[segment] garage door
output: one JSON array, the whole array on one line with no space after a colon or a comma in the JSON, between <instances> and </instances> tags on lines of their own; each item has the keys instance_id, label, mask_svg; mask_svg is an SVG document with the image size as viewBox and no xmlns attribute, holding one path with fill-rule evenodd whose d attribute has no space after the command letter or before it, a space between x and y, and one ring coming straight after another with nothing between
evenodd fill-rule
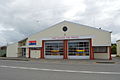
<instances>
[{"instance_id":1,"label":"garage door","mask_svg":"<svg viewBox=\"0 0 120 80\"><path fill-rule=\"evenodd\" d=\"M58 59L63 59L63 41L45 41L45 52L44 50L45 54L45 58Z\"/></svg>"},{"instance_id":2,"label":"garage door","mask_svg":"<svg viewBox=\"0 0 120 80\"><path fill-rule=\"evenodd\" d=\"M88 40L69 40L68 43L68 58L71 59L89 59L90 49L90 41Z\"/></svg>"}]
</instances>

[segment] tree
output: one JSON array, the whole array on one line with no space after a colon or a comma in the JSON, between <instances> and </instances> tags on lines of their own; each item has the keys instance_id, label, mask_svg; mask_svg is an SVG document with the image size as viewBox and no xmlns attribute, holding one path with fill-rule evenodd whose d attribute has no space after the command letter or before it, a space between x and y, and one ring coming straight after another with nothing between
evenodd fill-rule
<instances>
[{"instance_id":1,"label":"tree","mask_svg":"<svg viewBox=\"0 0 120 80\"><path fill-rule=\"evenodd\" d=\"M112 44L111 48L112 50L112 54L116 54L116 49L117 45L116 44Z\"/></svg>"}]
</instances>

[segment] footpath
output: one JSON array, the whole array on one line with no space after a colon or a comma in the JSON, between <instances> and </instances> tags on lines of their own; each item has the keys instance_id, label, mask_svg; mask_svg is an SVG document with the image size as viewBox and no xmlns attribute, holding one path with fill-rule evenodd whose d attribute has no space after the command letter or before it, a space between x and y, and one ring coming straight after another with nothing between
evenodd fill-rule
<instances>
[{"instance_id":1,"label":"footpath","mask_svg":"<svg viewBox=\"0 0 120 80\"><path fill-rule=\"evenodd\" d=\"M65 63L76 64L82 64L80 63L88 64L92 64L90 63L95 64L120 64L120 57L113 57L112 60L99 59L95 60L97 59L93 60L90 60L84 59L85 60L81 59L78 60L77 58L77 60L73 59L75 60L69 59L66 60L62 59L42 59L28 58L23 58L9 57L0 57L0 60L8 60L21 61L29 61L43 63L59 63L57 64L61 63L65 64L63 63L67 64Z\"/></svg>"}]
</instances>

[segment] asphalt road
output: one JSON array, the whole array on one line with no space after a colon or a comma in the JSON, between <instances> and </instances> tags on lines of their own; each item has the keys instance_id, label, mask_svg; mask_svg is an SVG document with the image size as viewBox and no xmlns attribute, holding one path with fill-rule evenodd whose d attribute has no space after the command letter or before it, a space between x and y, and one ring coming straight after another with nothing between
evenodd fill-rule
<instances>
[{"instance_id":1,"label":"asphalt road","mask_svg":"<svg viewBox=\"0 0 120 80\"><path fill-rule=\"evenodd\" d=\"M79 63L78 65L78 60L76 63L75 61L67 62L67 63L63 61L63 62L56 61L56 60L52 62L43 60L45 61L44 62L36 61L18 61L4 60L0 60L0 80L120 80L120 64L101 64L89 63L91 64L83 63Z\"/></svg>"}]
</instances>

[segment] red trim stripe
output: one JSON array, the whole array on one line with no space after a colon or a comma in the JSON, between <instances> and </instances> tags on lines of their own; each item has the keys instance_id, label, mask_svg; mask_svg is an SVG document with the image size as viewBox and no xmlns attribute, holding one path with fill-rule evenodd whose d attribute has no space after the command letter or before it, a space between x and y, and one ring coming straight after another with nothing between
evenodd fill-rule
<instances>
[{"instance_id":1,"label":"red trim stripe","mask_svg":"<svg viewBox=\"0 0 120 80\"><path fill-rule=\"evenodd\" d=\"M111 51L111 46L109 46L109 60L112 60Z\"/></svg>"},{"instance_id":2,"label":"red trim stripe","mask_svg":"<svg viewBox=\"0 0 120 80\"><path fill-rule=\"evenodd\" d=\"M29 43L36 43L36 41L29 41Z\"/></svg>"},{"instance_id":3,"label":"red trim stripe","mask_svg":"<svg viewBox=\"0 0 120 80\"><path fill-rule=\"evenodd\" d=\"M42 59L46 58L44 56L44 43L45 41L43 39L42 44L41 55L41 59Z\"/></svg>"},{"instance_id":4,"label":"red trim stripe","mask_svg":"<svg viewBox=\"0 0 120 80\"><path fill-rule=\"evenodd\" d=\"M92 39L90 39L90 60L94 60L94 56L92 44Z\"/></svg>"},{"instance_id":5,"label":"red trim stripe","mask_svg":"<svg viewBox=\"0 0 120 80\"><path fill-rule=\"evenodd\" d=\"M64 40L64 53L63 57L64 59L68 59L68 40Z\"/></svg>"}]
</instances>

